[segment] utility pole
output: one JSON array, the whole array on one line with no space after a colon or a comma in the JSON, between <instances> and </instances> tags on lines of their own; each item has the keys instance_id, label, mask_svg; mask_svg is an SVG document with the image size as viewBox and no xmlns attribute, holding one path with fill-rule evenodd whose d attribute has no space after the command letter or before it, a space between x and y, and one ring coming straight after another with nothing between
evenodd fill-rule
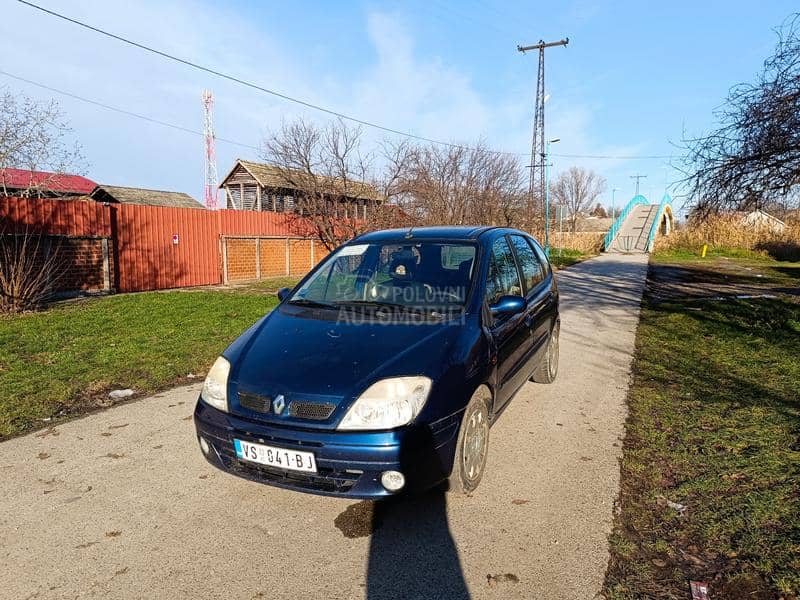
<instances>
[{"instance_id":1,"label":"utility pole","mask_svg":"<svg viewBox=\"0 0 800 600\"><path fill-rule=\"evenodd\" d=\"M642 175L637 173L636 175L629 176L633 179L636 179L636 190L635 195L637 196L639 195L640 187L640 179L645 178L647 178L647 175Z\"/></svg>"},{"instance_id":2,"label":"utility pole","mask_svg":"<svg viewBox=\"0 0 800 600\"><path fill-rule=\"evenodd\" d=\"M567 46L569 38L554 42L545 42L541 39L537 44L526 46L517 46L518 51L524 53L534 50L539 50L538 73L536 91L531 152L531 169L529 185L529 194L530 210L533 210L537 193L542 202L546 202L546 161L544 109L545 99L544 64L544 52L546 48L560 46ZM545 206L543 212L547 212L547 207Z\"/></svg>"},{"instance_id":3,"label":"utility pole","mask_svg":"<svg viewBox=\"0 0 800 600\"><path fill-rule=\"evenodd\" d=\"M550 200L549 178L550 170L549 155L550 145L553 143L558 143L561 138L555 138L546 142L546 146L545 153L543 157L545 164L545 255L549 258L550 255L549 228L550 212L549 214Z\"/></svg>"}]
</instances>

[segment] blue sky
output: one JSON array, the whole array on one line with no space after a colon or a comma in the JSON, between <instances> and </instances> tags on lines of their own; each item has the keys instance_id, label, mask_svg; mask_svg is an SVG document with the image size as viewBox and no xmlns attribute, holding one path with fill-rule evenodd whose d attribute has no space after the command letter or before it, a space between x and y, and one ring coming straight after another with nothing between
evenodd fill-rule
<instances>
[{"instance_id":1,"label":"blue sky","mask_svg":"<svg viewBox=\"0 0 800 600\"><path fill-rule=\"evenodd\" d=\"M759 3L738 1L650 2L497 2L490 0L413 0L406 2L256 2L214 3L161 0L123 3L88 0L40 0L42 5L97 26L308 101L407 132L467 144L481 137L498 150L528 153L537 55L517 53L516 44L570 37L569 47L547 50L547 136L562 138L553 154L621 156L671 155L684 133L699 134L714 126L713 112L734 83L753 80L775 43L774 29L797 7L796 2L777 0ZM305 116L324 123L326 116L122 45L9 0L2 0L0 70L107 104L193 129L202 129L201 90L212 89L216 96L215 119L217 136L255 147L283 119ZM69 119L88 162L87 176L102 183L184 191L201 200L204 183L202 138L126 117L0 75L0 86L44 100L56 97ZM641 191L657 198L677 176L664 159L596 159L553 156L554 172L576 164L594 169L609 180L603 203L610 204L612 186L618 188L617 203L634 194L633 173L647 174ZM224 176L236 157L258 158L258 151L221 142L217 144L219 176ZM366 131L368 140L377 140L385 134Z\"/></svg>"}]
</instances>

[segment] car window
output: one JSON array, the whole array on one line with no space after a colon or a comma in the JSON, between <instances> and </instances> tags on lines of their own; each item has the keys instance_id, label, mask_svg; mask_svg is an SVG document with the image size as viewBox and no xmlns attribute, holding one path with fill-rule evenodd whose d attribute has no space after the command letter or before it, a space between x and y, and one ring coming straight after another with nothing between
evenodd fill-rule
<instances>
[{"instance_id":1,"label":"car window","mask_svg":"<svg viewBox=\"0 0 800 600\"><path fill-rule=\"evenodd\" d=\"M441 250L441 264L442 268L452 271L463 269L466 262L469 266L468 271L471 271L472 264L475 254L475 248L470 246L444 245Z\"/></svg>"},{"instance_id":2,"label":"car window","mask_svg":"<svg viewBox=\"0 0 800 600\"><path fill-rule=\"evenodd\" d=\"M545 276L551 272L551 269L549 261L545 255L544 251L538 243L529 239L528 241L532 246L540 262L544 268Z\"/></svg>"},{"instance_id":3,"label":"car window","mask_svg":"<svg viewBox=\"0 0 800 600\"><path fill-rule=\"evenodd\" d=\"M532 291L545 277L545 271L544 267L537 257L527 239L518 235L512 235L510 238L517 256L523 276L523 282L526 294Z\"/></svg>"},{"instance_id":4,"label":"car window","mask_svg":"<svg viewBox=\"0 0 800 600\"><path fill-rule=\"evenodd\" d=\"M399 304L410 307L445 308L464 306L471 285L476 248L472 243L412 242L399 243L353 244L340 248L295 292L289 302L302 300L337 304L344 303Z\"/></svg>"},{"instance_id":5,"label":"car window","mask_svg":"<svg viewBox=\"0 0 800 600\"><path fill-rule=\"evenodd\" d=\"M501 296L506 295L522 296L522 288L513 253L505 237L500 237L493 243L486 285L486 299L490 305L495 303Z\"/></svg>"},{"instance_id":6,"label":"car window","mask_svg":"<svg viewBox=\"0 0 800 600\"><path fill-rule=\"evenodd\" d=\"M345 253L333 259L320 274L305 285L301 291L301 297L319 301L334 297L338 299L350 299L357 298L355 283L364 258L364 252L360 254Z\"/></svg>"}]
</instances>

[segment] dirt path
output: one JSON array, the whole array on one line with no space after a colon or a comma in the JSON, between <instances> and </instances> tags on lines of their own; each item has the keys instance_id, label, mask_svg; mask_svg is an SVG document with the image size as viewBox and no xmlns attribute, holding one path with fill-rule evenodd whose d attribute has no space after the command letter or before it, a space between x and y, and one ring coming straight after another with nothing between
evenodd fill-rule
<instances>
[{"instance_id":1,"label":"dirt path","mask_svg":"<svg viewBox=\"0 0 800 600\"><path fill-rule=\"evenodd\" d=\"M625 415L624 403L647 256L606 255L558 272L562 304L561 372L554 386L528 384L492 430L488 471L473 497L453 499L434 493L410 501L375 504L311 496L253 484L216 471L201 458L190 417L199 386L188 386L0 444L0 596L12 598L328 598L593 598L602 585L619 472L617 463Z\"/></svg>"}]
</instances>

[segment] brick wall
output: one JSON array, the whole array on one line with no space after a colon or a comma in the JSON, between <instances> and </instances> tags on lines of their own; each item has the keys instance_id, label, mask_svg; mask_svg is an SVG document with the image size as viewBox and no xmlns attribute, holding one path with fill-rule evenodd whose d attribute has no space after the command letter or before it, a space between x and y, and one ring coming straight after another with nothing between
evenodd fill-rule
<instances>
[{"instance_id":1,"label":"brick wall","mask_svg":"<svg viewBox=\"0 0 800 600\"><path fill-rule=\"evenodd\" d=\"M25 260L21 256L34 257L33 269L38 272L45 268L49 268L52 275L51 284L52 292L59 294L64 293L88 291L110 291L113 268L113 253L109 252L107 266L104 260L104 245L109 248L107 238L88 238L51 235L40 236L34 235L8 235L0 236L0 242L4 256L21 258L11 258L12 261Z\"/></svg>"},{"instance_id":2,"label":"brick wall","mask_svg":"<svg viewBox=\"0 0 800 600\"><path fill-rule=\"evenodd\" d=\"M260 247L261 277L266 277L281 276L286 274L286 239L263 239L259 239Z\"/></svg>"},{"instance_id":3,"label":"brick wall","mask_svg":"<svg viewBox=\"0 0 800 600\"><path fill-rule=\"evenodd\" d=\"M229 238L225 240L226 245L227 277L229 281L245 280L256 279L258 275L256 265L256 249L257 239L237 238Z\"/></svg>"},{"instance_id":4,"label":"brick wall","mask_svg":"<svg viewBox=\"0 0 800 600\"><path fill-rule=\"evenodd\" d=\"M109 268L107 272L104 267L104 240L99 238L60 238L53 241L51 247L61 273L56 285L57 290L62 292L79 291L91 291L106 290L110 283L110 275L113 271L113 253L108 252Z\"/></svg>"},{"instance_id":5,"label":"brick wall","mask_svg":"<svg viewBox=\"0 0 800 600\"><path fill-rule=\"evenodd\" d=\"M312 268L311 253L311 240L305 239L291 239L289 242L289 260L290 274L300 276L305 274Z\"/></svg>"},{"instance_id":6,"label":"brick wall","mask_svg":"<svg viewBox=\"0 0 800 600\"><path fill-rule=\"evenodd\" d=\"M318 263L329 254L329 252L323 243L319 241L314 241L314 254L315 264Z\"/></svg>"},{"instance_id":7,"label":"brick wall","mask_svg":"<svg viewBox=\"0 0 800 600\"><path fill-rule=\"evenodd\" d=\"M227 237L222 240L225 245L225 256L227 260L227 281L241 281L261 278L290 275L295 276L303 276L317 263L329 253L321 243L310 239L288 238L245 238ZM312 243L313 245L313 261L312 258Z\"/></svg>"}]
</instances>

